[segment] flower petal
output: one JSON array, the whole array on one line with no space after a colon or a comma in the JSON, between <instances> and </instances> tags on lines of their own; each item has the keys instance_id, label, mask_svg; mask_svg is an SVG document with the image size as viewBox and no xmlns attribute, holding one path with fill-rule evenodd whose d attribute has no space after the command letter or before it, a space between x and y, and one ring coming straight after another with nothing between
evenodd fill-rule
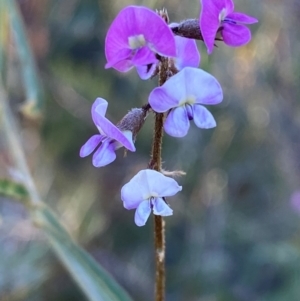
<instances>
[{"instance_id":1,"label":"flower petal","mask_svg":"<svg viewBox=\"0 0 300 301\"><path fill-rule=\"evenodd\" d=\"M150 203L148 200L140 203L140 204L137 208L135 214L135 222L137 226L143 226L147 223L146 222L150 215L151 211Z\"/></svg>"},{"instance_id":2,"label":"flower petal","mask_svg":"<svg viewBox=\"0 0 300 301\"><path fill-rule=\"evenodd\" d=\"M138 66L151 64L157 61L157 60L154 53L147 47L143 47L139 49L138 49L132 60L133 65Z\"/></svg>"},{"instance_id":3,"label":"flower petal","mask_svg":"<svg viewBox=\"0 0 300 301\"><path fill-rule=\"evenodd\" d=\"M150 105L153 110L159 113L165 112L172 108L177 107L179 104L179 98L180 96L178 92L176 95L176 91L179 92L182 90L182 84L180 83L180 78L176 77L176 75L172 77L162 86L154 89L153 89L149 96L148 101ZM178 85L173 87L173 90L177 90L171 94L169 93L173 91L170 91L172 87L166 84L170 80L174 78L175 76L179 81L174 80L171 82L175 84ZM184 91L181 91L181 96L185 95Z\"/></svg>"},{"instance_id":4,"label":"flower petal","mask_svg":"<svg viewBox=\"0 0 300 301\"><path fill-rule=\"evenodd\" d=\"M178 103L180 103L191 98L191 97L195 99L196 103L213 105L221 102L223 98L223 95L221 87L215 77L204 71L196 68L186 67L181 71L167 80L167 82L159 88L164 90L167 95L165 98L169 97L176 98ZM173 99L172 102L176 103ZM166 101L162 99L161 101Z\"/></svg>"},{"instance_id":5,"label":"flower petal","mask_svg":"<svg viewBox=\"0 0 300 301\"><path fill-rule=\"evenodd\" d=\"M141 202L151 197L150 192L151 194L151 192L148 186L147 173L143 170L139 172L129 181L129 182L122 187L121 192L121 198L124 203L124 207L127 209L133 209L138 207Z\"/></svg>"},{"instance_id":6,"label":"flower petal","mask_svg":"<svg viewBox=\"0 0 300 301\"><path fill-rule=\"evenodd\" d=\"M112 64L111 61L115 60L119 61L124 60L124 56L121 56L123 50L130 49L128 38L143 35L146 41L147 46L153 51L165 56L175 56L176 52L175 41L172 32L164 20L153 11L145 7L129 6L120 11L108 30L105 42L105 52L108 64L107 66L111 65L115 68L115 62Z\"/></svg>"},{"instance_id":7,"label":"flower petal","mask_svg":"<svg viewBox=\"0 0 300 301\"><path fill-rule=\"evenodd\" d=\"M113 57L106 63L105 68L106 69L110 68L112 67L120 72L126 72L133 68L133 65L131 61L132 50L130 49L122 49Z\"/></svg>"},{"instance_id":8,"label":"flower petal","mask_svg":"<svg viewBox=\"0 0 300 301\"><path fill-rule=\"evenodd\" d=\"M226 1L224 0L213 1L211 0L202 0L202 8L200 16L200 27L204 42L207 48L209 54L213 52L214 43L217 31L220 25L219 15L223 8L225 8Z\"/></svg>"},{"instance_id":9,"label":"flower petal","mask_svg":"<svg viewBox=\"0 0 300 301\"><path fill-rule=\"evenodd\" d=\"M238 24L223 23L223 28L222 33L223 39L225 44L232 47L236 47L244 45L248 43L251 39L251 34L250 30L246 26Z\"/></svg>"},{"instance_id":10,"label":"flower petal","mask_svg":"<svg viewBox=\"0 0 300 301\"><path fill-rule=\"evenodd\" d=\"M108 104L108 103L105 99L101 98L98 97L94 102L91 109L91 112L93 120L94 120L94 116L93 118L94 112L98 111L96 112L102 116L105 116L107 110ZM95 121L94 122L95 124Z\"/></svg>"},{"instance_id":11,"label":"flower petal","mask_svg":"<svg viewBox=\"0 0 300 301\"><path fill-rule=\"evenodd\" d=\"M135 151L135 147L132 141L132 138L128 137L106 118L105 117L98 114L97 110L95 110L93 115L93 119L96 125L100 132L101 133L108 137L117 141L126 148L131 151Z\"/></svg>"},{"instance_id":12,"label":"flower petal","mask_svg":"<svg viewBox=\"0 0 300 301\"><path fill-rule=\"evenodd\" d=\"M225 2L226 15L227 15L233 12L234 10L234 4L233 0L227 0L223 1L219 1L219 2L223 2L223 3Z\"/></svg>"},{"instance_id":13,"label":"flower petal","mask_svg":"<svg viewBox=\"0 0 300 301\"><path fill-rule=\"evenodd\" d=\"M91 154L100 143L103 139L104 137L105 136L97 134L99 135L94 135L90 138L88 140L81 148L80 151L80 157L85 157Z\"/></svg>"},{"instance_id":14,"label":"flower petal","mask_svg":"<svg viewBox=\"0 0 300 301\"><path fill-rule=\"evenodd\" d=\"M185 106L181 106L171 110L166 119L164 125L164 129L168 135L175 137L183 137L187 134L190 124L187 112Z\"/></svg>"},{"instance_id":15,"label":"flower petal","mask_svg":"<svg viewBox=\"0 0 300 301\"><path fill-rule=\"evenodd\" d=\"M207 129L212 128L216 126L216 123L214 118L212 114L204 107L200 105L194 105L193 108L193 119L197 127Z\"/></svg>"},{"instance_id":16,"label":"flower petal","mask_svg":"<svg viewBox=\"0 0 300 301\"><path fill-rule=\"evenodd\" d=\"M152 76L155 72L157 65L158 61L155 62L155 63L147 65L141 66L136 66L136 68L137 72L141 79L146 80L152 77Z\"/></svg>"},{"instance_id":17,"label":"flower petal","mask_svg":"<svg viewBox=\"0 0 300 301\"><path fill-rule=\"evenodd\" d=\"M105 166L109 164L114 161L116 157L114 144L112 142L110 139L107 139L106 141L102 143L102 144L95 153L94 153L92 162L95 167L100 167Z\"/></svg>"},{"instance_id":18,"label":"flower petal","mask_svg":"<svg viewBox=\"0 0 300 301\"><path fill-rule=\"evenodd\" d=\"M124 207L128 209L132 209L137 207L142 200L146 200L152 197L165 197L174 195L182 189L174 179L167 177L160 173L154 170L147 169L140 171L126 184L122 187L121 193L121 197L124 203Z\"/></svg>"},{"instance_id":19,"label":"flower petal","mask_svg":"<svg viewBox=\"0 0 300 301\"><path fill-rule=\"evenodd\" d=\"M168 216L172 215L173 213L173 211L166 203L162 198L156 198L153 202L153 212L155 215Z\"/></svg>"},{"instance_id":20,"label":"flower petal","mask_svg":"<svg viewBox=\"0 0 300 301\"><path fill-rule=\"evenodd\" d=\"M175 38L177 53L175 60L174 58L176 68L179 70L183 69L183 68L188 66L197 68L199 66L200 60L200 54L195 40L182 37L178 36L175 36Z\"/></svg>"},{"instance_id":21,"label":"flower petal","mask_svg":"<svg viewBox=\"0 0 300 301\"><path fill-rule=\"evenodd\" d=\"M226 18L226 19L241 23L248 24L253 24L258 22L259 21L255 18L250 16L243 13L238 12L234 12L232 13L227 15Z\"/></svg>"}]
</instances>

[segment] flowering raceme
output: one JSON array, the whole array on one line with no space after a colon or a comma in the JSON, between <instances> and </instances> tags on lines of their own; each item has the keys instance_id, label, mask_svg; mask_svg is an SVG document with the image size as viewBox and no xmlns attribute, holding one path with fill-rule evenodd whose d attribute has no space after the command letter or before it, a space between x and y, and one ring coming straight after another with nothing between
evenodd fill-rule
<instances>
[{"instance_id":1,"label":"flowering raceme","mask_svg":"<svg viewBox=\"0 0 300 301\"><path fill-rule=\"evenodd\" d=\"M149 103L154 111L161 113L170 111L165 121L164 126L165 131L170 135L176 137L182 137L187 134L189 127L189 120L194 120L196 127L208 129L216 126L216 123L212 115L202 104L209 105L214 105L219 103L223 100L223 95L221 87L217 80L211 75L200 69L187 67L167 80L163 85L154 89L149 96Z\"/></svg>"},{"instance_id":2,"label":"flowering raceme","mask_svg":"<svg viewBox=\"0 0 300 301\"><path fill-rule=\"evenodd\" d=\"M236 47L244 45L248 43L251 39L251 33L249 29L242 24L252 24L258 22L258 20L254 18L243 13L234 12L234 4L232 0L201 0L202 4L202 8L200 16L200 27L204 42L206 45L209 54L213 52L214 43L217 32L220 31L222 37L225 44L229 46Z\"/></svg>"},{"instance_id":3,"label":"flowering raceme","mask_svg":"<svg viewBox=\"0 0 300 301\"><path fill-rule=\"evenodd\" d=\"M175 57L176 53L175 40L172 32L165 21L157 14L151 10L145 7L132 6L128 6L121 11L115 19L108 30L105 42L105 52L107 60L106 68L112 67L121 72L126 72L135 66L145 66L157 62L156 53L162 56L171 57Z\"/></svg>"},{"instance_id":4,"label":"flowering raceme","mask_svg":"<svg viewBox=\"0 0 300 301\"><path fill-rule=\"evenodd\" d=\"M119 148L123 146L127 149L131 151L135 151L135 147L133 143L132 135L132 131L121 131L106 118L105 117L106 110L108 105L107 101L101 98L97 98L94 103L91 110L92 118L94 122L100 133L101 134L94 135L81 147L80 152L80 157L85 157L89 155L98 147L93 156L92 164L96 167L101 167L109 164L115 160L116 156L115 151Z\"/></svg>"},{"instance_id":5,"label":"flowering raceme","mask_svg":"<svg viewBox=\"0 0 300 301\"><path fill-rule=\"evenodd\" d=\"M144 226L152 210L155 215L168 216L173 214L173 210L168 206L164 199L165 197L172 196L183 189L174 179L167 177L160 173L154 170L147 169L140 171L126 184L122 187L121 194L121 198L126 209L136 209L135 216L135 222L137 226Z\"/></svg>"}]
</instances>

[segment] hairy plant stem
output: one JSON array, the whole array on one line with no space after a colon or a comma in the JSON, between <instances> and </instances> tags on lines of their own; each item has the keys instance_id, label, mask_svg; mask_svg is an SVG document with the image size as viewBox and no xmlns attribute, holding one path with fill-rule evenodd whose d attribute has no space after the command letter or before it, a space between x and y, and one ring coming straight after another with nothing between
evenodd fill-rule
<instances>
[{"instance_id":1,"label":"hairy plant stem","mask_svg":"<svg viewBox=\"0 0 300 301\"><path fill-rule=\"evenodd\" d=\"M154 228L155 250L155 263L156 267L155 282L155 301L165 301L165 228L165 223L162 216L154 215ZM151 159L149 163L149 168L153 169L160 172L161 170L161 151L162 145L163 131L164 113L155 113L155 120L154 135L152 149L152 154ZM159 72L159 86L164 84L168 77L168 58L161 58L161 62Z\"/></svg>"}]
</instances>

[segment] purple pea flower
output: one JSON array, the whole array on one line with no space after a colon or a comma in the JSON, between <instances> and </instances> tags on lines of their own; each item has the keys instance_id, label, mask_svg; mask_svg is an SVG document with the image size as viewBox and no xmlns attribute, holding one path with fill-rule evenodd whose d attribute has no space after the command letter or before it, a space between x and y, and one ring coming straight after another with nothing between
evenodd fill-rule
<instances>
[{"instance_id":1,"label":"purple pea flower","mask_svg":"<svg viewBox=\"0 0 300 301\"><path fill-rule=\"evenodd\" d=\"M243 24L252 24L258 22L258 20L254 18L243 13L234 12L234 4L232 0L202 0L202 8L200 16L200 27L204 42L207 48L209 54L212 53L215 39L218 30L220 30L221 35L225 44L229 46L236 47L244 45L248 43L251 39L251 33L249 29Z\"/></svg>"},{"instance_id":2,"label":"purple pea flower","mask_svg":"<svg viewBox=\"0 0 300 301\"><path fill-rule=\"evenodd\" d=\"M176 53L175 40L172 32L165 21L157 14L153 11L145 7L133 6L129 6L120 11L120 12L111 25L107 33L105 44L105 52L107 60L106 68L112 67L121 72L126 72L135 66L142 66L151 64L157 61L155 54L157 53L162 56L171 57L175 57Z\"/></svg>"},{"instance_id":3,"label":"purple pea flower","mask_svg":"<svg viewBox=\"0 0 300 301\"><path fill-rule=\"evenodd\" d=\"M172 196L183 189L175 180L160 173L154 170L147 169L140 171L126 184L121 188L121 198L126 209L136 209L135 216L135 222L137 226L144 226L152 210L155 215L168 216L173 214L173 210L168 206L164 199L164 197Z\"/></svg>"},{"instance_id":4,"label":"purple pea flower","mask_svg":"<svg viewBox=\"0 0 300 301\"><path fill-rule=\"evenodd\" d=\"M119 148L123 146L131 151L135 151L135 147L133 143L132 135L132 131L121 131L104 116L106 112L108 104L106 100L101 98L97 98L94 103L91 110L92 118L94 123L99 130L100 134L94 135L81 147L80 152L80 157L85 157L89 155L98 147L98 148L93 155L93 159L92 162L95 167L101 167L109 164L115 160L116 156L115 151Z\"/></svg>"},{"instance_id":5,"label":"purple pea flower","mask_svg":"<svg viewBox=\"0 0 300 301\"><path fill-rule=\"evenodd\" d=\"M175 67L180 70L187 66L192 67L198 67L200 62L200 54L195 40L182 37L178 36L175 36L176 48L176 56L173 58ZM159 61L157 60L156 62L150 65L144 66L137 66L136 68L138 73L141 78L145 80L150 78L155 72Z\"/></svg>"},{"instance_id":6,"label":"purple pea flower","mask_svg":"<svg viewBox=\"0 0 300 301\"><path fill-rule=\"evenodd\" d=\"M170 135L176 137L182 137L186 135L190 125L189 121L193 119L197 127L208 129L216 126L215 120L211 113L204 107L200 104L213 105L220 103L223 99L223 95L221 87L217 80L211 75L200 69L187 67L167 80L163 85L152 90L149 96L149 103L154 111L161 113L166 112L170 110L164 124L165 131Z\"/></svg>"}]
</instances>

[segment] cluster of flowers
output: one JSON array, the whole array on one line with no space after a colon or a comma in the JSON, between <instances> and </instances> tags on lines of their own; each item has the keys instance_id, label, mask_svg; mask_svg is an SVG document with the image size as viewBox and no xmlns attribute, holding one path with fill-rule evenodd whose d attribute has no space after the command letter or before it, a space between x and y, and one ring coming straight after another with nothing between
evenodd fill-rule
<instances>
[{"instance_id":1,"label":"cluster of flowers","mask_svg":"<svg viewBox=\"0 0 300 301\"><path fill-rule=\"evenodd\" d=\"M107 33L105 44L105 52L107 60L106 68L113 68L121 72L126 72L133 68L137 70L138 75L144 80L154 77L160 72L162 58L168 58L168 78L164 84L156 88L150 93L147 105L140 109L133 109L116 125L112 124L105 116L108 104L106 100L98 97L92 107L91 111L93 120L100 133L91 137L82 147L79 156L84 157L94 152L92 162L95 167L102 167L114 161L116 157L115 151L120 147L124 147L128 150L135 152L134 141L150 109L157 113L163 113L167 112L164 127L166 133L175 137L182 137L187 134L190 124L190 120L194 120L195 125L200 128L208 129L217 126L214 117L203 105L212 105L219 104L223 98L221 86L213 76L198 68L200 61L200 55L193 37L203 40L209 54L213 51L215 40L222 40L226 44L234 47L243 45L249 42L251 38L250 30L244 24L250 24L258 21L254 18L234 11L234 5L232 0L202 0L202 8L199 20L187 20L180 23L168 24L167 16L165 11L157 13L145 7L129 6L123 9L114 20ZM154 214L164 216L172 215L172 210L166 202L165 197L174 195L182 189L175 180L151 169L141 171L122 187L121 196L125 209L136 209L135 222L138 226L144 226L152 210Z\"/></svg>"}]
</instances>

